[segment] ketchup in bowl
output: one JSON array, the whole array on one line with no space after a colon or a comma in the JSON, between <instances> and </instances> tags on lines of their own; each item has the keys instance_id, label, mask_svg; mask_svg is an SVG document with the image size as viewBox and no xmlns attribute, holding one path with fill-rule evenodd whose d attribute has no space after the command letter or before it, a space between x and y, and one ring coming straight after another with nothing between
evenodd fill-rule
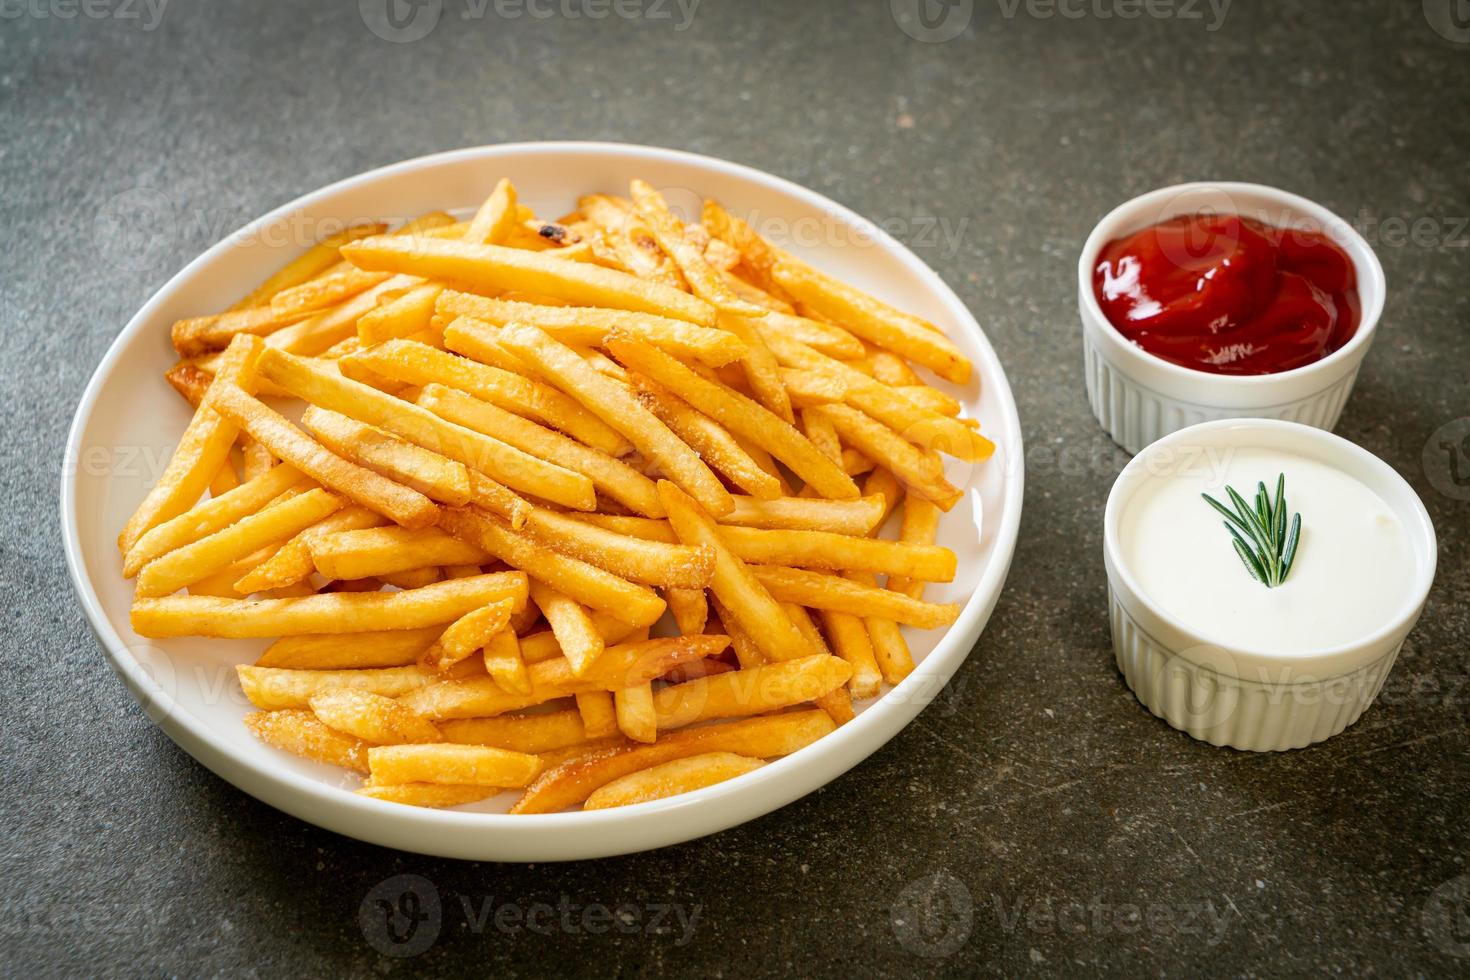
<instances>
[{"instance_id":1,"label":"ketchup in bowl","mask_svg":"<svg viewBox=\"0 0 1470 980\"><path fill-rule=\"evenodd\" d=\"M1291 370L1316 362L1341 348L1357 330L1362 312L1353 263L1345 251L1325 235L1291 228L1280 228L1234 214L1205 214L1176 217L1104 246L1094 271L1094 289L1104 315L1121 334L1141 348L1175 364L1215 374L1262 375Z\"/></svg>"}]
</instances>

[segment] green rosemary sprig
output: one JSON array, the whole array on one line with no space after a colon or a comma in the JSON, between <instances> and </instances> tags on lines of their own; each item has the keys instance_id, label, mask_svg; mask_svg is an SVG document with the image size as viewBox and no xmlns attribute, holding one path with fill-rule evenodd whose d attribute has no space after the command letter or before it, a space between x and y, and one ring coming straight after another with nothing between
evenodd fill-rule
<instances>
[{"instance_id":1,"label":"green rosemary sprig","mask_svg":"<svg viewBox=\"0 0 1470 980\"><path fill-rule=\"evenodd\" d=\"M1301 514L1294 514L1288 526L1284 474L1279 474L1274 501L1263 482L1258 484L1253 507L1229 484L1224 488L1234 509L1228 507L1206 494L1201 494L1204 500L1225 517L1225 527L1231 536L1232 544L1249 574L1269 588L1281 585L1291 571L1300 540Z\"/></svg>"}]
</instances>

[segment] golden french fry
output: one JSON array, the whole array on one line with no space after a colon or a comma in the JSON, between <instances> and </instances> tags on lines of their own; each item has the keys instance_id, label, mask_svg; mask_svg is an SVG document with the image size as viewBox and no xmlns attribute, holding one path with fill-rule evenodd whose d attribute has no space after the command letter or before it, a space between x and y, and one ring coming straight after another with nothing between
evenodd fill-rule
<instances>
[{"instance_id":1,"label":"golden french fry","mask_svg":"<svg viewBox=\"0 0 1470 980\"><path fill-rule=\"evenodd\" d=\"M761 760L726 752L713 752L672 761L615 779L591 793L582 805L584 810L612 808L667 798L717 784L755 770L766 764Z\"/></svg>"},{"instance_id":2,"label":"golden french fry","mask_svg":"<svg viewBox=\"0 0 1470 980\"><path fill-rule=\"evenodd\" d=\"M391 785L365 785L355 791L358 795L398 804L434 808L449 808L478 802L502 792L500 787L484 786L445 785L428 783L403 783Z\"/></svg>"},{"instance_id":3,"label":"golden french fry","mask_svg":"<svg viewBox=\"0 0 1470 980\"><path fill-rule=\"evenodd\" d=\"M759 288L784 302L790 298L771 275L782 253L770 245L743 220L729 213L713 199L705 199L702 209L702 223L709 233L734 248L741 257L741 268Z\"/></svg>"},{"instance_id":4,"label":"golden french fry","mask_svg":"<svg viewBox=\"0 0 1470 980\"><path fill-rule=\"evenodd\" d=\"M402 483L435 500L457 506L470 502L472 495L468 470L464 465L392 436L380 430L333 412L311 405L302 416L302 424L334 453Z\"/></svg>"},{"instance_id":5,"label":"golden french fry","mask_svg":"<svg viewBox=\"0 0 1470 980\"><path fill-rule=\"evenodd\" d=\"M708 602L703 588L684 588L668 587L663 590L664 597L681 633L687 635L702 633L708 620ZM713 564L711 560L711 576L713 571Z\"/></svg>"},{"instance_id":6,"label":"golden french fry","mask_svg":"<svg viewBox=\"0 0 1470 980\"><path fill-rule=\"evenodd\" d=\"M528 518L526 531L543 545L629 580L654 585L698 589L707 585L713 572L714 556L708 549L653 541L626 535L545 509L536 508Z\"/></svg>"},{"instance_id":7,"label":"golden french fry","mask_svg":"<svg viewBox=\"0 0 1470 980\"><path fill-rule=\"evenodd\" d=\"M634 395L590 366L572 350L535 327L515 323L493 335L503 345L535 365L538 371L604 421L627 437L634 446L714 513L725 513L730 507L728 492L695 452L675 435L655 416L640 404Z\"/></svg>"},{"instance_id":8,"label":"golden french fry","mask_svg":"<svg viewBox=\"0 0 1470 980\"><path fill-rule=\"evenodd\" d=\"M739 299L706 260L702 248L685 236L682 224L672 213L662 195L645 181L634 179L629 187L635 209L646 224L660 247L673 261L695 294L721 311L747 316L759 316L765 313L764 309Z\"/></svg>"},{"instance_id":9,"label":"golden french fry","mask_svg":"<svg viewBox=\"0 0 1470 980\"><path fill-rule=\"evenodd\" d=\"M541 610L570 666L573 676L584 677L605 650L605 642L585 609L573 600L533 578L531 585L531 598Z\"/></svg>"},{"instance_id":10,"label":"golden french fry","mask_svg":"<svg viewBox=\"0 0 1470 980\"><path fill-rule=\"evenodd\" d=\"M627 737L637 742L650 743L655 741L658 727L651 684L646 683L614 692L613 696L618 729Z\"/></svg>"},{"instance_id":11,"label":"golden french fry","mask_svg":"<svg viewBox=\"0 0 1470 980\"><path fill-rule=\"evenodd\" d=\"M389 274L364 272L344 263L341 268L280 292L271 299L268 307L275 316L283 318L317 311L336 306L389 278Z\"/></svg>"},{"instance_id":12,"label":"golden french fry","mask_svg":"<svg viewBox=\"0 0 1470 980\"><path fill-rule=\"evenodd\" d=\"M887 573L936 582L950 582L956 573L956 558L952 551L941 547L890 541L810 530L780 530L729 526L720 528L720 534L732 552L747 562L835 570L856 570Z\"/></svg>"},{"instance_id":13,"label":"golden french fry","mask_svg":"<svg viewBox=\"0 0 1470 980\"><path fill-rule=\"evenodd\" d=\"M574 709L540 713L445 721L438 726L445 741L461 744L477 744L532 754L556 750L584 743L590 738L584 728L581 714Z\"/></svg>"},{"instance_id":14,"label":"golden french fry","mask_svg":"<svg viewBox=\"0 0 1470 980\"><path fill-rule=\"evenodd\" d=\"M516 490L528 492L575 509L593 510L596 500L589 478L536 458L491 437L449 423L425 409L339 375L308 360L268 349L260 358L259 371L284 388L311 403L383 429L430 450L445 455Z\"/></svg>"},{"instance_id":15,"label":"golden french fry","mask_svg":"<svg viewBox=\"0 0 1470 980\"><path fill-rule=\"evenodd\" d=\"M396 527L381 527L339 532L322 536L309 543L312 560L318 572L329 579L350 580L384 576L426 567L453 564L484 563L491 557L481 549L457 539L435 528L411 529Z\"/></svg>"},{"instance_id":16,"label":"golden french fry","mask_svg":"<svg viewBox=\"0 0 1470 980\"><path fill-rule=\"evenodd\" d=\"M518 217L517 195L514 187L508 179L501 178L492 192L483 203L464 234L463 240L474 243L503 244L509 237Z\"/></svg>"},{"instance_id":17,"label":"golden french fry","mask_svg":"<svg viewBox=\"0 0 1470 980\"><path fill-rule=\"evenodd\" d=\"M215 474L225 462L239 430L235 423L217 411L214 401L215 390L242 388L249 390L254 383L255 365L262 344L258 338L239 335L228 347L203 402L190 422L162 476L129 519L118 539L119 551L125 555L152 528L185 512L200 498Z\"/></svg>"},{"instance_id":18,"label":"golden french fry","mask_svg":"<svg viewBox=\"0 0 1470 980\"><path fill-rule=\"evenodd\" d=\"M763 714L819 698L846 683L854 675L851 666L840 658L824 655L815 655L792 660L764 664L731 672L718 674L664 687L651 697L659 731L721 718Z\"/></svg>"},{"instance_id":19,"label":"golden french fry","mask_svg":"<svg viewBox=\"0 0 1470 980\"><path fill-rule=\"evenodd\" d=\"M869 617L864 620L876 664L884 680L891 684L898 684L915 669L912 655L897 623L891 620ZM845 577L861 585L877 588L878 584L875 576L870 572L854 572L843 573Z\"/></svg>"},{"instance_id":20,"label":"golden french fry","mask_svg":"<svg viewBox=\"0 0 1470 980\"><path fill-rule=\"evenodd\" d=\"M468 613L447 627L437 643L425 651L420 666L442 674L477 651L487 647L494 636L507 631L514 604L511 600L500 600Z\"/></svg>"},{"instance_id":21,"label":"golden french fry","mask_svg":"<svg viewBox=\"0 0 1470 980\"><path fill-rule=\"evenodd\" d=\"M341 691L361 691L395 698L433 683L434 676L413 666L391 668L344 670L299 670L238 665L236 669L242 689L252 704L264 710L273 710L309 707L311 699L317 695Z\"/></svg>"},{"instance_id":22,"label":"golden french fry","mask_svg":"<svg viewBox=\"0 0 1470 980\"><path fill-rule=\"evenodd\" d=\"M325 725L308 710L276 710L253 712L245 717L244 724L249 731L266 744L318 762L334 765L364 773L368 772L367 755L368 745L361 740L334 730Z\"/></svg>"},{"instance_id":23,"label":"golden french fry","mask_svg":"<svg viewBox=\"0 0 1470 980\"><path fill-rule=\"evenodd\" d=\"M626 200L600 195L586 195L579 199L579 210L604 233L621 263L637 276L676 288L684 288L683 280L673 262L663 253L648 226Z\"/></svg>"},{"instance_id":24,"label":"golden french fry","mask_svg":"<svg viewBox=\"0 0 1470 980\"><path fill-rule=\"evenodd\" d=\"M380 303L420 284L421 280L408 276L394 276L379 283L336 306L314 314L291 325L272 332L266 338L267 346L296 355L316 356L356 334L357 324L361 317L373 311Z\"/></svg>"},{"instance_id":25,"label":"golden french fry","mask_svg":"<svg viewBox=\"0 0 1470 980\"><path fill-rule=\"evenodd\" d=\"M754 496L772 499L781 495L780 481L761 467L740 444L738 440L719 423L697 411L681 399L649 379L631 372L628 379L638 393L639 401L686 443L711 467L726 476L732 484Z\"/></svg>"},{"instance_id":26,"label":"golden french fry","mask_svg":"<svg viewBox=\"0 0 1470 980\"><path fill-rule=\"evenodd\" d=\"M541 767L541 761L533 755L478 745L441 743L422 745L394 745L369 748L367 755L373 785L390 785L406 783L423 783L507 787L525 786L535 778Z\"/></svg>"},{"instance_id":27,"label":"golden french fry","mask_svg":"<svg viewBox=\"0 0 1470 980\"><path fill-rule=\"evenodd\" d=\"M871 588L837 576L799 569L757 565L748 567L755 578L773 596L782 601L795 602L811 608L832 610L860 617L867 616L888 619L925 629L932 629L950 625L958 617L961 607L951 603L940 604L915 600L887 589Z\"/></svg>"},{"instance_id":28,"label":"golden french fry","mask_svg":"<svg viewBox=\"0 0 1470 980\"><path fill-rule=\"evenodd\" d=\"M412 288L361 316L356 323L357 336L363 345L374 345L396 338L408 337L431 329L437 302L445 287L437 283L426 283Z\"/></svg>"},{"instance_id":29,"label":"golden french fry","mask_svg":"<svg viewBox=\"0 0 1470 980\"><path fill-rule=\"evenodd\" d=\"M835 428L828 417L804 408L801 414L801 429L808 439L831 460L840 466L842 455L841 442Z\"/></svg>"},{"instance_id":30,"label":"golden french fry","mask_svg":"<svg viewBox=\"0 0 1470 980\"><path fill-rule=\"evenodd\" d=\"M864 620L856 616L830 610L820 610L820 616L834 652L851 667L849 691L852 698L862 700L877 696L881 689L882 678L870 636Z\"/></svg>"},{"instance_id":31,"label":"golden french fry","mask_svg":"<svg viewBox=\"0 0 1470 980\"><path fill-rule=\"evenodd\" d=\"M933 502L946 512L962 498L962 492L947 481L938 457L925 454L880 422L847 405L828 405L811 410L826 415L844 439L894 474L910 491Z\"/></svg>"},{"instance_id":32,"label":"golden french fry","mask_svg":"<svg viewBox=\"0 0 1470 980\"><path fill-rule=\"evenodd\" d=\"M672 288L590 264L564 261L551 255L490 245L419 238L380 236L351 243L341 249L344 256L360 269L406 273L440 281L471 292L496 293L516 288L584 305L626 309L682 319L704 326L714 326L714 309L697 298Z\"/></svg>"},{"instance_id":33,"label":"golden french fry","mask_svg":"<svg viewBox=\"0 0 1470 980\"><path fill-rule=\"evenodd\" d=\"M501 688L512 693L527 694L531 692L531 684L526 664L520 650L519 640L512 629L507 628L490 636L483 648L483 660L486 672Z\"/></svg>"},{"instance_id":34,"label":"golden french fry","mask_svg":"<svg viewBox=\"0 0 1470 980\"><path fill-rule=\"evenodd\" d=\"M231 525L166 554L145 566L139 576L137 594L142 597L164 596L225 568L234 562L272 544L281 542L324 518L342 506L342 499L319 487L270 506Z\"/></svg>"},{"instance_id":35,"label":"golden french fry","mask_svg":"<svg viewBox=\"0 0 1470 980\"><path fill-rule=\"evenodd\" d=\"M779 364L759 333L746 317L722 312L719 319L720 326L746 342L748 352L741 362L747 384L760 403L778 417L789 423L795 421L791 399L787 391Z\"/></svg>"},{"instance_id":36,"label":"golden french fry","mask_svg":"<svg viewBox=\"0 0 1470 980\"><path fill-rule=\"evenodd\" d=\"M762 759L789 755L836 729L824 711L812 710L734 721L671 733L652 745L607 749L586 754L543 772L511 809L512 813L553 813L578 804L596 790L618 778L657 765L692 756L721 751Z\"/></svg>"},{"instance_id":37,"label":"golden french fry","mask_svg":"<svg viewBox=\"0 0 1470 980\"><path fill-rule=\"evenodd\" d=\"M884 512L883 499L872 495L857 499L841 500L789 497L767 500L734 496L735 509L720 518L720 524L775 529L809 530L848 535L867 535L881 524Z\"/></svg>"},{"instance_id":38,"label":"golden french fry","mask_svg":"<svg viewBox=\"0 0 1470 980\"><path fill-rule=\"evenodd\" d=\"M527 578L521 572L503 572L435 583L424 588L405 592L369 592L320 594L306 597L247 601L200 596L174 596L136 600L131 611L131 627L140 636L158 638L193 635L239 638L266 637L311 633L355 633L393 629L406 630L450 622L472 609L501 598L513 598L522 605L528 594Z\"/></svg>"},{"instance_id":39,"label":"golden french fry","mask_svg":"<svg viewBox=\"0 0 1470 980\"><path fill-rule=\"evenodd\" d=\"M310 551L311 543L324 536L342 531L383 526L388 520L377 513L362 507L350 506L337 511L291 538L269 558L234 583L234 593L244 595L303 584L316 569Z\"/></svg>"},{"instance_id":40,"label":"golden french fry","mask_svg":"<svg viewBox=\"0 0 1470 980\"><path fill-rule=\"evenodd\" d=\"M352 226L324 239L261 283L256 289L231 307L231 311L245 310L267 303L278 293L318 276L340 261L340 246L355 239L381 234L386 231L386 225L381 223L365 223Z\"/></svg>"},{"instance_id":41,"label":"golden french fry","mask_svg":"<svg viewBox=\"0 0 1470 980\"><path fill-rule=\"evenodd\" d=\"M182 357L193 357L224 349L236 335L250 335L263 337L292 324L309 315L309 311L282 314L267 306L207 316L187 318L173 323L170 334L171 341L177 353Z\"/></svg>"},{"instance_id":42,"label":"golden french fry","mask_svg":"<svg viewBox=\"0 0 1470 980\"><path fill-rule=\"evenodd\" d=\"M575 694L578 715L588 739L611 737L618 733L618 725L615 702L612 692L604 691L589 691Z\"/></svg>"},{"instance_id":43,"label":"golden french fry","mask_svg":"<svg viewBox=\"0 0 1470 980\"><path fill-rule=\"evenodd\" d=\"M436 522L439 508L423 494L331 453L283 417L237 387L217 385L211 388L211 402L219 411L282 459L328 488L407 527L426 527Z\"/></svg>"},{"instance_id":44,"label":"golden french fry","mask_svg":"<svg viewBox=\"0 0 1470 980\"><path fill-rule=\"evenodd\" d=\"M648 376L737 434L742 435L769 451L827 498L849 498L858 496L856 485L798 431L761 405L699 375L661 351L615 334L607 342L608 349L625 367ZM730 511L728 506L720 511L710 511L717 516Z\"/></svg>"},{"instance_id":45,"label":"golden french fry","mask_svg":"<svg viewBox=\"0 0 1470 980\"><path fill-rule=\"evenodd\" d=\"M939 508L929 501L911 495L904 498L900 540L905 543L922 546L932 545L936 537L939 520L941 516ZM921 576L900 576L888 578L888 588L914 599L918 599L923 595L924 583Z\"/></svg>"},{"instance_id":46,"label":"golden french fry","mask_svg":"<svg viewBox=\"0 0 1470 980\"><path fill-rule=\"evenodd\" d=\"M270 645L254 666L299 669L340 670L409 666L415 664L422 652L435 642L442 631L437 625L426 628L345 634L310 634L284 637Z\"/></svg>"},{"instance_id":47,"label":"golden french fry","mask_svg":"<svg viewBox=\"0 0 1470 980\"><path fill-rule=\"evenodd\" d=\"M665 608L663 601L649 588L629 582L600 568L556 552L539 544L530 536L512 529L502 519L467 508L451 508L442 516L440 526L446 532L530 574L580 603L607 612L635 625L647 625L657 620Z\"/></svg>"},{"instance_id":48,"label":"golden french fry","mask_svg":"<svg viewBox=\"0 0 1470 980\"><path fill-rule=\"evenodd\" d=\"M312 696L309 701L310 709L323 723L336 730L373 744L437 743L442 737L434 725L390 697L362 690L340 689Z\"/></svg>"}]
</instances>

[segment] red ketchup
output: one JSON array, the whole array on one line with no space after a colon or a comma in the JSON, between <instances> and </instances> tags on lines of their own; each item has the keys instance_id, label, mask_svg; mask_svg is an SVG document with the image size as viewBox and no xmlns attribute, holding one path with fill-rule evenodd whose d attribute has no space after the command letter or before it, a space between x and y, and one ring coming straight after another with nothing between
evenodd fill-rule
<instances>
[{"instance_id":1,"label":"red ketchup","mask_svg":"<svg viewBox=\"0 0 1470 980\"><path fill-rule=\"evenodd\" d=\"M1105 316L1122 335L1146 351L1179 365L1215 374L1262 375L1291 370L1316 362L1342 347L1357 330L1362 312L1352 260L1326 235L1269 225L1234 215L1197 215L1175 218L1104 246L1094 273L1094 289Z\"/></svg>"}]
</instances>

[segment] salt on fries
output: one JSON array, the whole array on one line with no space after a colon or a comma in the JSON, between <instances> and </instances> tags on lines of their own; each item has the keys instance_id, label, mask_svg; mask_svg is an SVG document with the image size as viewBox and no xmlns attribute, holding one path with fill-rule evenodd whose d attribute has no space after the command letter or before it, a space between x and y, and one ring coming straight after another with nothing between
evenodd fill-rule
<instances>
[{"instance_id":1,"label":"salt on fries","mask_svg":"<svg viewBox=\"0 0 1470 980\"><path fill-rule=\"evenodd\" d=\"M378 222L354 226L310 249L229 309L175 322L169 336L182 359L166 378L197 409L169 465L119 536L123 576L138 579L131 624L141 637L276 638L255 663L237 666L251 732L271 747L362 774L361 795L402 804L451 808L521 789L513 814L608 808L657 800L741 776L817 740L853 717L852 701L874 697L915 669L901 625L930 629L951 625L959 607L923 599L924 584L954 579L955 554L934 543L939 517L962 493L946 479L939 453L979 462L993 449L953 395L924 383L916 367L963 384L972 366L940 330L790 256L713 200L686 226L653 186L634 180L627 198L593 193L557 222L540 222L502 179L470 222L435 211L392 232ZM903 514L897 539L879 537L892 512ZM300 398L305 411L280 411L267 398ZM649 629L672 618L677 635L649 638Z\"/></svg>"}]
</instances>

